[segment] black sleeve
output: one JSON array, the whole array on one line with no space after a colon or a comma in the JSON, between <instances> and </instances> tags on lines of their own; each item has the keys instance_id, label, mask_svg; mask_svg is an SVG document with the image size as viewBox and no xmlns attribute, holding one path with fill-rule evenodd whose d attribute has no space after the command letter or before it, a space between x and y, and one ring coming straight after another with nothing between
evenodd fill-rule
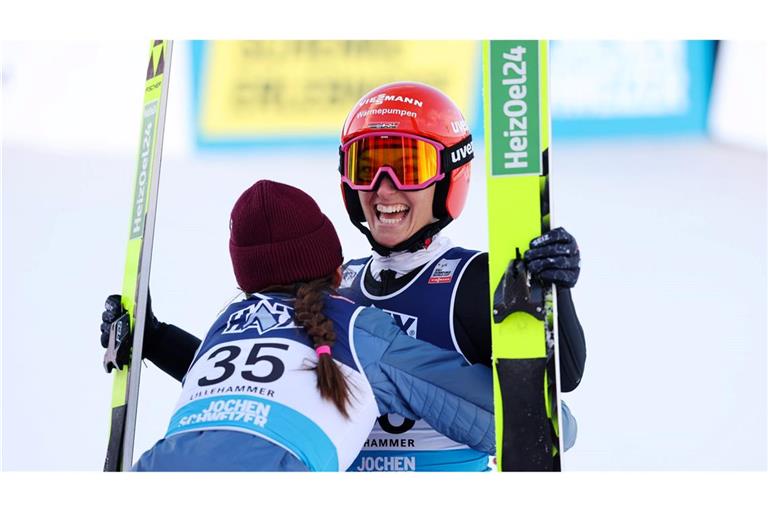
<instances>
[{"instance_id":1,"label":"black sleeve","mask_svg":"<svg viewBox=\"0 0 768 512\"><path fill-rule=\"evenodd\" d=\"M144 356L166 373L170 375L180 382L191 364L201 340L189 333L173 325L160 322L155 320L154 325L146 333L144 340Z\"/></svg>"},{"instance_id":2,"label":"black sleeve","mask_svg":"<svg viewBox=\"0 0 768 512\"><path fill-rule=\"evenodd\" d=\"M454 331L459 347L466 358L472 363L479 363L491 367L491 331L489 283L488 268L488 253L481 253L470 262L466 268L456 291L453 319L454 323Z\"/></svg>"},{"instance_id":3,"label":"black sleeve","mask_svg":"<svg viewBox=\"0 0 768 512\"><path fill-rule=\"evenodd\" d=\"M454 330L459 347L470 362L491 366L491 327L489 282L487 253L481 253L469 263L458 286L454 310ZM561 388L563 392L571 391L577 387L583 375L586 353L585 337L575 310L569 289L557 289Z\"/></svg>"},{"instance_id":4,"label":"black sleeve","mask_svg":"<svg viewBox=\"0 0 768 512\"><path fill-rule=\"evenodd\" d=\"M557 288L557 296L559 348L561 391L566 392L574 390L579 384L583 375L586 357L586 345L583 330L578 319L572 299L570 289L564 288Z\"/></svg>"}]
</instances>

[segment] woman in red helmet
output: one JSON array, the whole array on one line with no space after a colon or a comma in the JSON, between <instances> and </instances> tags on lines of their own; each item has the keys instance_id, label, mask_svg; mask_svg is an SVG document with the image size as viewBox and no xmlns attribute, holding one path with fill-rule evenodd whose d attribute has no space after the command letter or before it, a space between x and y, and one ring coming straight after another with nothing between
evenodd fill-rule
<instances>
[{"instance_id":1,"label":"woman in red helmet","mask_svg":"<svg viewBox=\"0 0 768 512\"><path fill-rule=\"evenodd\" d=\"M363 305L373 305L390 313L403 331L437 346L460 353L469 362L491 365L491 349L488 253L457 247L440 231L461 214L467 195L473 149L467 122L455 104L439 90L421 83L401 82L380 86L361 97L348 116L342 131L339 166L343 198L351 221L370 240L372 256L348 261L344 266L340 293ZM440 435L425 423L387 414L379 418L368 441L350 469L361 471L384 471L393 469L392 459L408 458L408 467L426 471L482 471L488 469L488 456ZM573 391L582 377L586 351L584 337L569 293L579 275L579 250L574 238L560 227L531 242L531 249L524 254L528 268L535 277L557 285L561 391ZM201 340L173 325L158 322L149 310L144 342L145 356L167 373L181 380ZM121 309L119 296L110 296L103 316L102 343L106 348L108 328ZM565 449L574 443L576 432L575 422L564 404L561 422Z\"/></svg>"},{"instance_id":2,"label":"woman in red helmet","mask_svg":"<svg viewBox=\"0 0 768 512\"><path fill-rule=\"evenodd\" d=\"M339 167L342 177L342 190L346 208L354 225L364 233L377 253L384 256L403 251L413 252L429 245L436 234L462 212L467 195L473 151L472 140L467 124L459 110L449 98L435 88L420 83L402 82L382 86L371 91L360 100L348 115L342 130Z\"/></svg>"},{"instance_id":3,"label":"woman in red helmet","mask_svg":"<svg viewBox=\"0 0 768 512\"><path fill-rule=\"evenodd\" d=\"M246 190L236 202L231 212L229 249L236 281L246 297L230 304L213 323L185 375L181 393L164 438L143 454L133 469L143 471L340 471L347 469L368 437L376 417L389 411L429 419L440 432L490 454L495 448L491 371L485 365L469 365L459 355L409 337L401 331L390 316L376 308L359 306L333 291L341 278L342 249L334 227L310 196L295 187L262 179ZM410 463L402 457L390 467L407 469Z\"/></svg>"},{"instance_id":4,"label":"woman in red helmet","mask_svg":"<svg viewBox=\"0 0 768 512\"><path fill-rule=\"evenodd\" d=\"M346 262L340 293L359 303L387 310L407 333L445 349L457 350L470 362L491 365L491 349L488 254L455 246L440 230L461 214L467 195L473 149L468 124L455 104L439 90L421 83L401 82L380 86L363 96L348 115L341 134L340 165L342 192L350 220L367 237L373 249L371 257ZM392 415L380 417L368 442L350 469L365 471L377 469L377 461L404 454L414 457L417 470L480 471L487 468L487 456L443 437L423 421L413 421ZM525 257L532 274L545 282L557 284L561 350L561 386L564 392L574 389L582 376L585 353L583 334L572 304L569 288L575 284L579 271L579 253L575 240L561 227L534 241ZM575 422L564 405L563 432L566 449L575 441Z\"/></svg>"}]
</instances>

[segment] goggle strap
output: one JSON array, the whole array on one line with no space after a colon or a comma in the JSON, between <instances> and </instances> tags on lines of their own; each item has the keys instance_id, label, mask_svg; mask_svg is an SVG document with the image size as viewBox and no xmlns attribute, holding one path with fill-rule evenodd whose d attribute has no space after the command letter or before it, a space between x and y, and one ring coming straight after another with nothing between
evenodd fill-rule
<instances>
[{"instance_id":1,"label":"goggle strap","mask_svg":"<svg viewBox=\"0 0 768 512\"><path fill-rule=\"evenodd\" d=\"M470 162L474 157L472 142L472 135L468 136L452 146L445 148L441 153L441 168L443 173L446 173L462 166ZM339 147L339 165L338 170L340 175L344 176L345 168L345 155L341 144Z\"/></svg>"},{"instance_id":2,"label":"goggle strap","mask_svg":"<svg viewBox=\"0 0 768 512\"><path fill-rule=\"evenodd\" d=\"M452 146L446 148L442 151L441 160L441 168L444 173L458 168L468 163L473 159L474 155L472 143L472 136L468 134L468 136Z\"/></svg>"}]
</instances>

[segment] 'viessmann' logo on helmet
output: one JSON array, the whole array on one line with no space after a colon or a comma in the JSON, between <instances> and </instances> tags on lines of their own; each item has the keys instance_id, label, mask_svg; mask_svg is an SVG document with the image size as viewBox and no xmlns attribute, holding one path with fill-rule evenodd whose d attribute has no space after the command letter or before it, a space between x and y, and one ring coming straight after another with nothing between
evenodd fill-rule
<instances>
[{"instance_id":1,"label":"'viessmann' logo on helmet","mask_svg":"<svg viewBox=\"0 0 768 512\"><path fill-rule=\"evenodd\" d=\"M388 95L382 93L376 96L370 98L366 98L362 100L357 105L360 106L367 104L381 105L386 101L400 102L414 105L419 107L423 107L423 102L419 100L413 98L400 96Z\"/></svg>"}]
</instances>

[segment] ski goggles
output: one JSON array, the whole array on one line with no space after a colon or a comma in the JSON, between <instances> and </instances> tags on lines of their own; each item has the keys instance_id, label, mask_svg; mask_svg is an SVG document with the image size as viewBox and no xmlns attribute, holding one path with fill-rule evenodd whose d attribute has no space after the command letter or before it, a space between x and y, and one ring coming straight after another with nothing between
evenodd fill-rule
<instances>
[{"instance_id":1,"label":"ski goggles","mask_svg":"<svg viewBox=\"0 0 768 512\"><path fill-rule=\"evenodd\" d=\"M342 176L342 181L355 190L369 191L375 188L382 173L387 174L399 190L421 190L444 178L446 173L467 163L473 158L471 136L448 148L437 142L417 136L386 132L378 132L354 138L340 147L340 169Z\"/></svg>"}]
</instances>

